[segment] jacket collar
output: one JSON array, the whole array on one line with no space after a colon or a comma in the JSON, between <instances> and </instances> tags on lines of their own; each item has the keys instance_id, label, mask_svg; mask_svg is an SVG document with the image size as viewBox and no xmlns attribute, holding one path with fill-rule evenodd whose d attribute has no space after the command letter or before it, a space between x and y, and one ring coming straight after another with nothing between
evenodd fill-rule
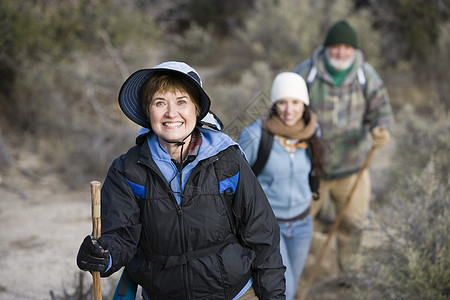
<instances>
[{"instance_id":1,"label":"jacket collar","mask_svg":"<svg viewBox=\"0 0 450 300\"><path fill-rule=\"evenodd\" d=\"M317 67L317 76L321 78L325 81L329 83L334 85L334 81L326 69L325 63L324 58L325 60L325 47L319 46L313 51L312 60L313 64ZM356 55L355 60L342 85L345 85L352 81L356 78L358 68L361 67L364 61L364 55L360 49L355 49Z\"/></svg>"}]
</instances>

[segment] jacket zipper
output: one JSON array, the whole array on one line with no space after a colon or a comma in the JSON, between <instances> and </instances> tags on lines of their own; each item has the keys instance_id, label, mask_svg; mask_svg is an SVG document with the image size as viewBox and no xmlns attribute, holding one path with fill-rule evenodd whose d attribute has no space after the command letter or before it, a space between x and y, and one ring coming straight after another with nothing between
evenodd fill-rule
<instances>
[{"instance_id":1,"label":"jacket zipper","mask_svg":"<svg viewBox=\"0 0 450 300\"><path fill-rule=\"evenodd\" d=\"M183 221L183 210L182 205L179 205L174 195L171 192L170 197L175 205L177 210L177 214L179 218L180 229L181 235L181 242L183 246L185 253L187 250L187 246L185 241ZM138 163L144 165L148 168L150 172L154 173L163 184L170 190L172 190L167 182L153 166L145 160L138 159ZM191 173L186 183L186 187L193 177L203 169L206 164L201 161L194 169ZM190 290L188 283L188 280L185 280L185 291L186 299L191 299ZM183 275L186 279L188 278L187 265L186 263L183 267ZM218 160L216 156L213 160L208 160L208 164ZM180 186L180 190L184 196L184 193L182 190L182 186ZM183 195L181 199L183 200ZM183 201L181 202L183 205Z\"/></svg>"},{"instance_id":2,"label":"jacket zipper","mask_svg":"<svg viewBox=\"0 0 450 300\"><path fill-rule=\"evenodd\" d=\"M181 244L185 253L187 248L184 234L183 217L183 210L182 206L183 202L183 194L182 186L180 186L180 190L182 197L181 205L179 205L175 197L172 192L169 196L174 204L176 209L176 212L178 216L180 229L180 233ZM167 182L163 176L162 178L159 170L159 172L150 164L146 161L141 161L143 160L138 159L138 163L144 165L148 168L150 172L157 176L158 180L167 188L165 189L173 191ZM188 278L187 266L186 263L183 267L183 275L186 280L184 280L184 287L186 299L191 299L190 291L187 278ZM192 172L190 178L193 174Z\"/></svg>"},{"instance_id":3,"label":"jacket zipper","mask_svg":"<svg viewBox=\"0 0 450 300\"><path fill-rule=\"evenodd\" d=\"M183 216L183 211L182 206L178 204L176 199L173 193L169 193L169 196L175 206L176 212L178 216L179 220L180 232L181 232L180 237L182 246L186 252L186 247L184 234L183 221L182 214ZM147 167L149 171L154 174L166 189L172 191L171 188L167 182L164 177L161 177L161 172L153 167L150 163L145 160L138 159L138 164L141 164ZM186 283L187 280L185 280L185 294L190 300L189 289ZM183 276L187 279L187 267L185 264L183 267ZM182 187L179 188L182 190Z\"/></svg>"}]
</instances>

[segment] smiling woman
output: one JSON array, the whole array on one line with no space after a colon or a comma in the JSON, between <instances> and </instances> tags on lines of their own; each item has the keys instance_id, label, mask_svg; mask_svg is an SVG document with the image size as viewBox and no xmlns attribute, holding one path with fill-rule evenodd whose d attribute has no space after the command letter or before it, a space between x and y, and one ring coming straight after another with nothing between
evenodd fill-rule
<instances>
[{"instance_id":1,"label":"smiling woman","mask_svg":"<svg viewBox=\"0 0 450 300\"><path fill-rule=\"evenodd\" d=\"M178 163L182 164L182 157L186 157L188 148L181 148L181 155L177 158L177 151L181 143L190 143L192 133L196 124L196 110L195 101L185 92L178 92L156 92L153 96L148 109L151 126L154 132L158 137L159 141L166 151L168 151L172 159L179 159Z\"/></svg>"},{"instance_id":2,"label":"smiling woman","mask_svg":"<svg viewBox=\"0 0 450 300\"><path fill-rule=\"evenodd\" d=\"M268 198L279 224L281 233L280 246L283 262L286 267L286 299L293 300L295 296L298 284L309 250L313 232L312 221L310 214L310 201L315 191L311 187L311 177L317 178L320 174L321 167L320 154L320 141L316 133L318 128L317 117L309 108L309 98L306 83L300 75L292 72L282 72L275 77L272 84L271 95L272 106L261 118L243 130L238 140L259 180ZM267 155L262 163L263 151Z\"/></svg>"},{"instance_id":3,"label":"smiling woman","mask_svg":"<svg viewBox=\"0 0 450 300\"><path fill-rule=\"evenodd\" d=\"M169 92L157 92L152 98L149 108L149 117L152 128L155 133L159 137L160 141L171 142L177 143L182 141L189 142L189 140L185 140L190 134L193 131L196 124L196 110L194 102L187 93L177 92L173 93Z\"/></svg>"},{"instance_id":4,"label":"smiling woman","mask_svg":"<svg viewBox=\"0 0 450 300\"><path fill-rule=\"evenodd\" d=\"M182 153L178 157L178 151L179 143L184 143L189 144L191 136L197 122L197 117L200 113L200 107L196 100L199 94L194 85L185 78L178 76L162 75L155 75L144 85L142 94L143 100L143 108L149 117L151 128L158 137L160 143L171 156L174 159L180 160L186 156L188 148L182 148Z\"/></svg>"},{"instance_id":5,"label":"smiling woman","mask_svg":"<svg viewBox=\"0 0 450 300\"><path fill-rule=\"evenodd\" d=\"M131 75L123 85L119 95L119 104L126 116L143 127L138 135L137 144L113 162L102 188L102 234L98 241L91 236L87 236L80 247L77 262L80 269L100 272L101 276L108 276L125 266L116 296L124 296L131 285L126 282L134 282L143 287L143 299L243 299L284 299L285 286L284 271L279 245L279 227L265 195L236 142L222 132L202 127L210 122L210 99L203 89L200 77L194 69L182 62L165 62L151 69L140 70Z\"/></svg>"}]
</instances>

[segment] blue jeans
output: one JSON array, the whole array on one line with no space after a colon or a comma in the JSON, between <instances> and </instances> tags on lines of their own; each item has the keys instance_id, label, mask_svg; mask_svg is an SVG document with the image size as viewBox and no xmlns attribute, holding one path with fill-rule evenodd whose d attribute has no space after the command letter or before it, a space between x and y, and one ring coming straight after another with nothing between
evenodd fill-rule
<instances>
[{"instance_id":1,"label":"blue jeans","mask_svg":"<svg viewBox=\"0 0 450 300\"><path fill-rule=\"evenodd\" d=\"M307 215L304 219L290 222L279 222L281 239L280 240L280 249L284 265L286 266L285 279L286 277L286 300L290 300L294 299L296 292L299 280L307 258L313 233L313 223L311 215Z\"/></svg>"}]
</instances>

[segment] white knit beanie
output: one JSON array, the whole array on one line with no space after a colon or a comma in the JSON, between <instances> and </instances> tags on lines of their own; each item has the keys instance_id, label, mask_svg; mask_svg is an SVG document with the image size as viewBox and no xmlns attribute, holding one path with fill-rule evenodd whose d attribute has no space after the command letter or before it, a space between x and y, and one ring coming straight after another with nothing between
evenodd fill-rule
<instances>
[{"instance_id":1,"label":"white knit beanie","mask_svg":"<svg viewBox=\"0 0 450 300\"><path fill-rule=\"evenodd\" d=\"M273 104L281 99L287 98L291 98L296 99L302 101L305 105L309 105L309 98L306 84L304 80L301 76L296 73L292 72L283 72L278 74L273 81L271 92L271 103Z\"/></svg>"}]
</instances>

